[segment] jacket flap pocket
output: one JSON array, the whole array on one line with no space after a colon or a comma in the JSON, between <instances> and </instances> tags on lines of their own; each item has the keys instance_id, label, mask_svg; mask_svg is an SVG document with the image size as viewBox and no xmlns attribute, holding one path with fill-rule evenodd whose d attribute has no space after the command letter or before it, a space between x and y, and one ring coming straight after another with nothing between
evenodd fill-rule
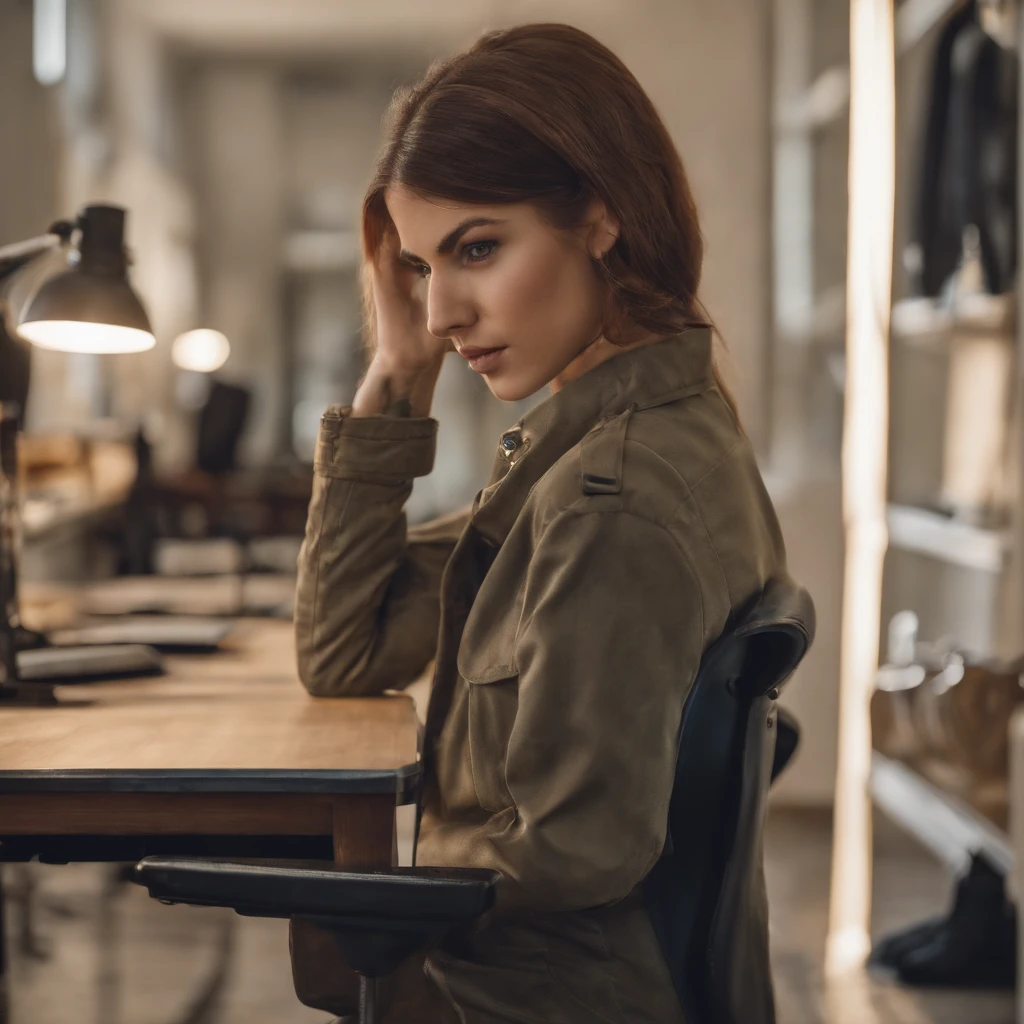
<instances>
[{"instance_id":1,"label":"jacket flap pocket","mask_svg":"<svg viewBox=\"0 0 1024 1024\"><path fill-rule=\"evenodd\" d=\"M477 613L481 610L474 606L470 613L457 656L458 671L467 682L474 684L490 684L518 675L514 656L515 634L515 624L503 616L496 621L486 622L486 617Z\"/></svg>"},{"instance_id":2,"label":"jacket flap pocket","mask_svg":"<svg viewBox=\"0 0 1024 1024\"><path fill-rule=\"evenodd\" d=\"M467 616L457 656L457 667L461 676L469 683L490 684L518 675L515 659L515 648L521 613L522 598L510 585L506 574L497 571L493 566L474 598Z\"/></svg>"},{"instance_id":3,"label":"jacket flap pocket","mask_svg":"<svg viewBox=\"0 0 1024 1024\"><path fill-rule=\"evenodd\" d=\"M512 659L512 651L500 652L492 650L485 645L481 650L475 650L464 641L458 653L457 664L460 675L470 684L489 684L516 676L518 671Z\"/></svg>"}]
</instances>

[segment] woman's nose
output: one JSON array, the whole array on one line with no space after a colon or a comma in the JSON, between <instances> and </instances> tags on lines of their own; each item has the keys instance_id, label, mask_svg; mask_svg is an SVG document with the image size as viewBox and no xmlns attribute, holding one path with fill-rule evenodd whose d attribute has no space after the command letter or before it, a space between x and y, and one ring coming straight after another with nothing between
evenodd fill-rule
<instances>
[{"instance_id":1,"label":"woman's nose","mask_svg":"<svg viewBox=\"0 0 1024 1024\"><path fill-rule=\"evenodd\" d=\"M475 312L469 296L461 292L456 282L442 274L435 272L430 277L427 306L427 330L437 338L448 338L460 330L470 326L475 320Z\"/></svg>"}]
</instances>

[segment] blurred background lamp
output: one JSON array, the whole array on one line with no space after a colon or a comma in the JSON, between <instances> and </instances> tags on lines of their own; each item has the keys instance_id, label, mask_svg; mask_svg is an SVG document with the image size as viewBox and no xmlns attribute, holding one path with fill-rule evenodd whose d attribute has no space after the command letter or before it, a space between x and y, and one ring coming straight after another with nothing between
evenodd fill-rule
<instances>
[{"instance_id":1,"label":"blurred background lamp","mask_svg":"<svg viewBox=\"0 0 1024 1024\"><path fill-rule=\"evenodd\" d=\"M67 269L46 281L28 304L15 330L21 337L39 347L77 353L110 354L142 352L153 347L155 340L145 309L128 282L127 271L128 262L124 241L126 215L124 210L115 206L93 205L85 208L73 226L79 230L78 259Z\"/></svg>"},{"instance_id":2,"label":"blurred background lamp","mask_svg":"<svg viewBox=\"0 0 1024 1024\"><path fill-rule=\"evenodd\" d=\"M226 336L218 331L204 328L192 330L181 334L172 345L172 360L180 369L202 373L212 373L224 365L230 353L230 345Z\"/></svg>"}]
</instances>

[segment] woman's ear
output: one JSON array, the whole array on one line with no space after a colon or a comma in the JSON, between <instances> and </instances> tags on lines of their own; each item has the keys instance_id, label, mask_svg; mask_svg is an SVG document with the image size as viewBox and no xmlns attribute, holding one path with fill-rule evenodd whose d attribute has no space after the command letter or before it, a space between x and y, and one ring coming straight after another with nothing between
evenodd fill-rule
<instances>
[{"instance_id":1,"label":"woman's ear","mask_svg":"<svg viewBox=\"0 0 1024 1024\"><path fill-rule=\"evenodd\" d=\"M618 220L611 214L603 200L596 198L589 204L585 221L587 232L586 236L588 252L593 259L600 260L609 252L619 238L620 228Z\"/></svg>"}]
</instances>

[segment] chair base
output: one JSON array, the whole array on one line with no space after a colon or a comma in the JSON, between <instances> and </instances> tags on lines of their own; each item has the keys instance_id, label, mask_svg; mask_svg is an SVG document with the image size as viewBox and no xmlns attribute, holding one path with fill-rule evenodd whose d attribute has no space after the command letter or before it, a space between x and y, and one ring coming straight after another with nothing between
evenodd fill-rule
<instances>
[{"instance_id":1,"label":"chair base","mask_svg":"<svg viewBox=\"0 0 1024 1024\"><path fill-rule=\"evenodd\" d=\"M424 949L451 929L451 924L425 921L381 921L369 922L357 919L350 921L333 917L306 915L296 915L297 919L305 920L330 933L336 944L338 951L350 968L360 975L361 979L374 979L390 974L411 956Z\"/></svg>"},{"instance_id":2,"label":"chair base","mask_svg":"<svg viewBox=\"0 0 1024 1024\"><path fill-rule=\"evenodd\" d=\"M378 1024L378 979L360 976L360 1002L358 1017L348 1016L335 1018L328 1024Z\"/></svg>"},{"instance_id":3,"label":"chair base","mask_svg":"<svg viewBox=\"0 0 1024 1024\"><path fill-rule=\"evenodd\" d=\"M378 1010L378 978L360 975L360 993L359 1024L377 1024Z\"/></svg>"}]
</instances>

